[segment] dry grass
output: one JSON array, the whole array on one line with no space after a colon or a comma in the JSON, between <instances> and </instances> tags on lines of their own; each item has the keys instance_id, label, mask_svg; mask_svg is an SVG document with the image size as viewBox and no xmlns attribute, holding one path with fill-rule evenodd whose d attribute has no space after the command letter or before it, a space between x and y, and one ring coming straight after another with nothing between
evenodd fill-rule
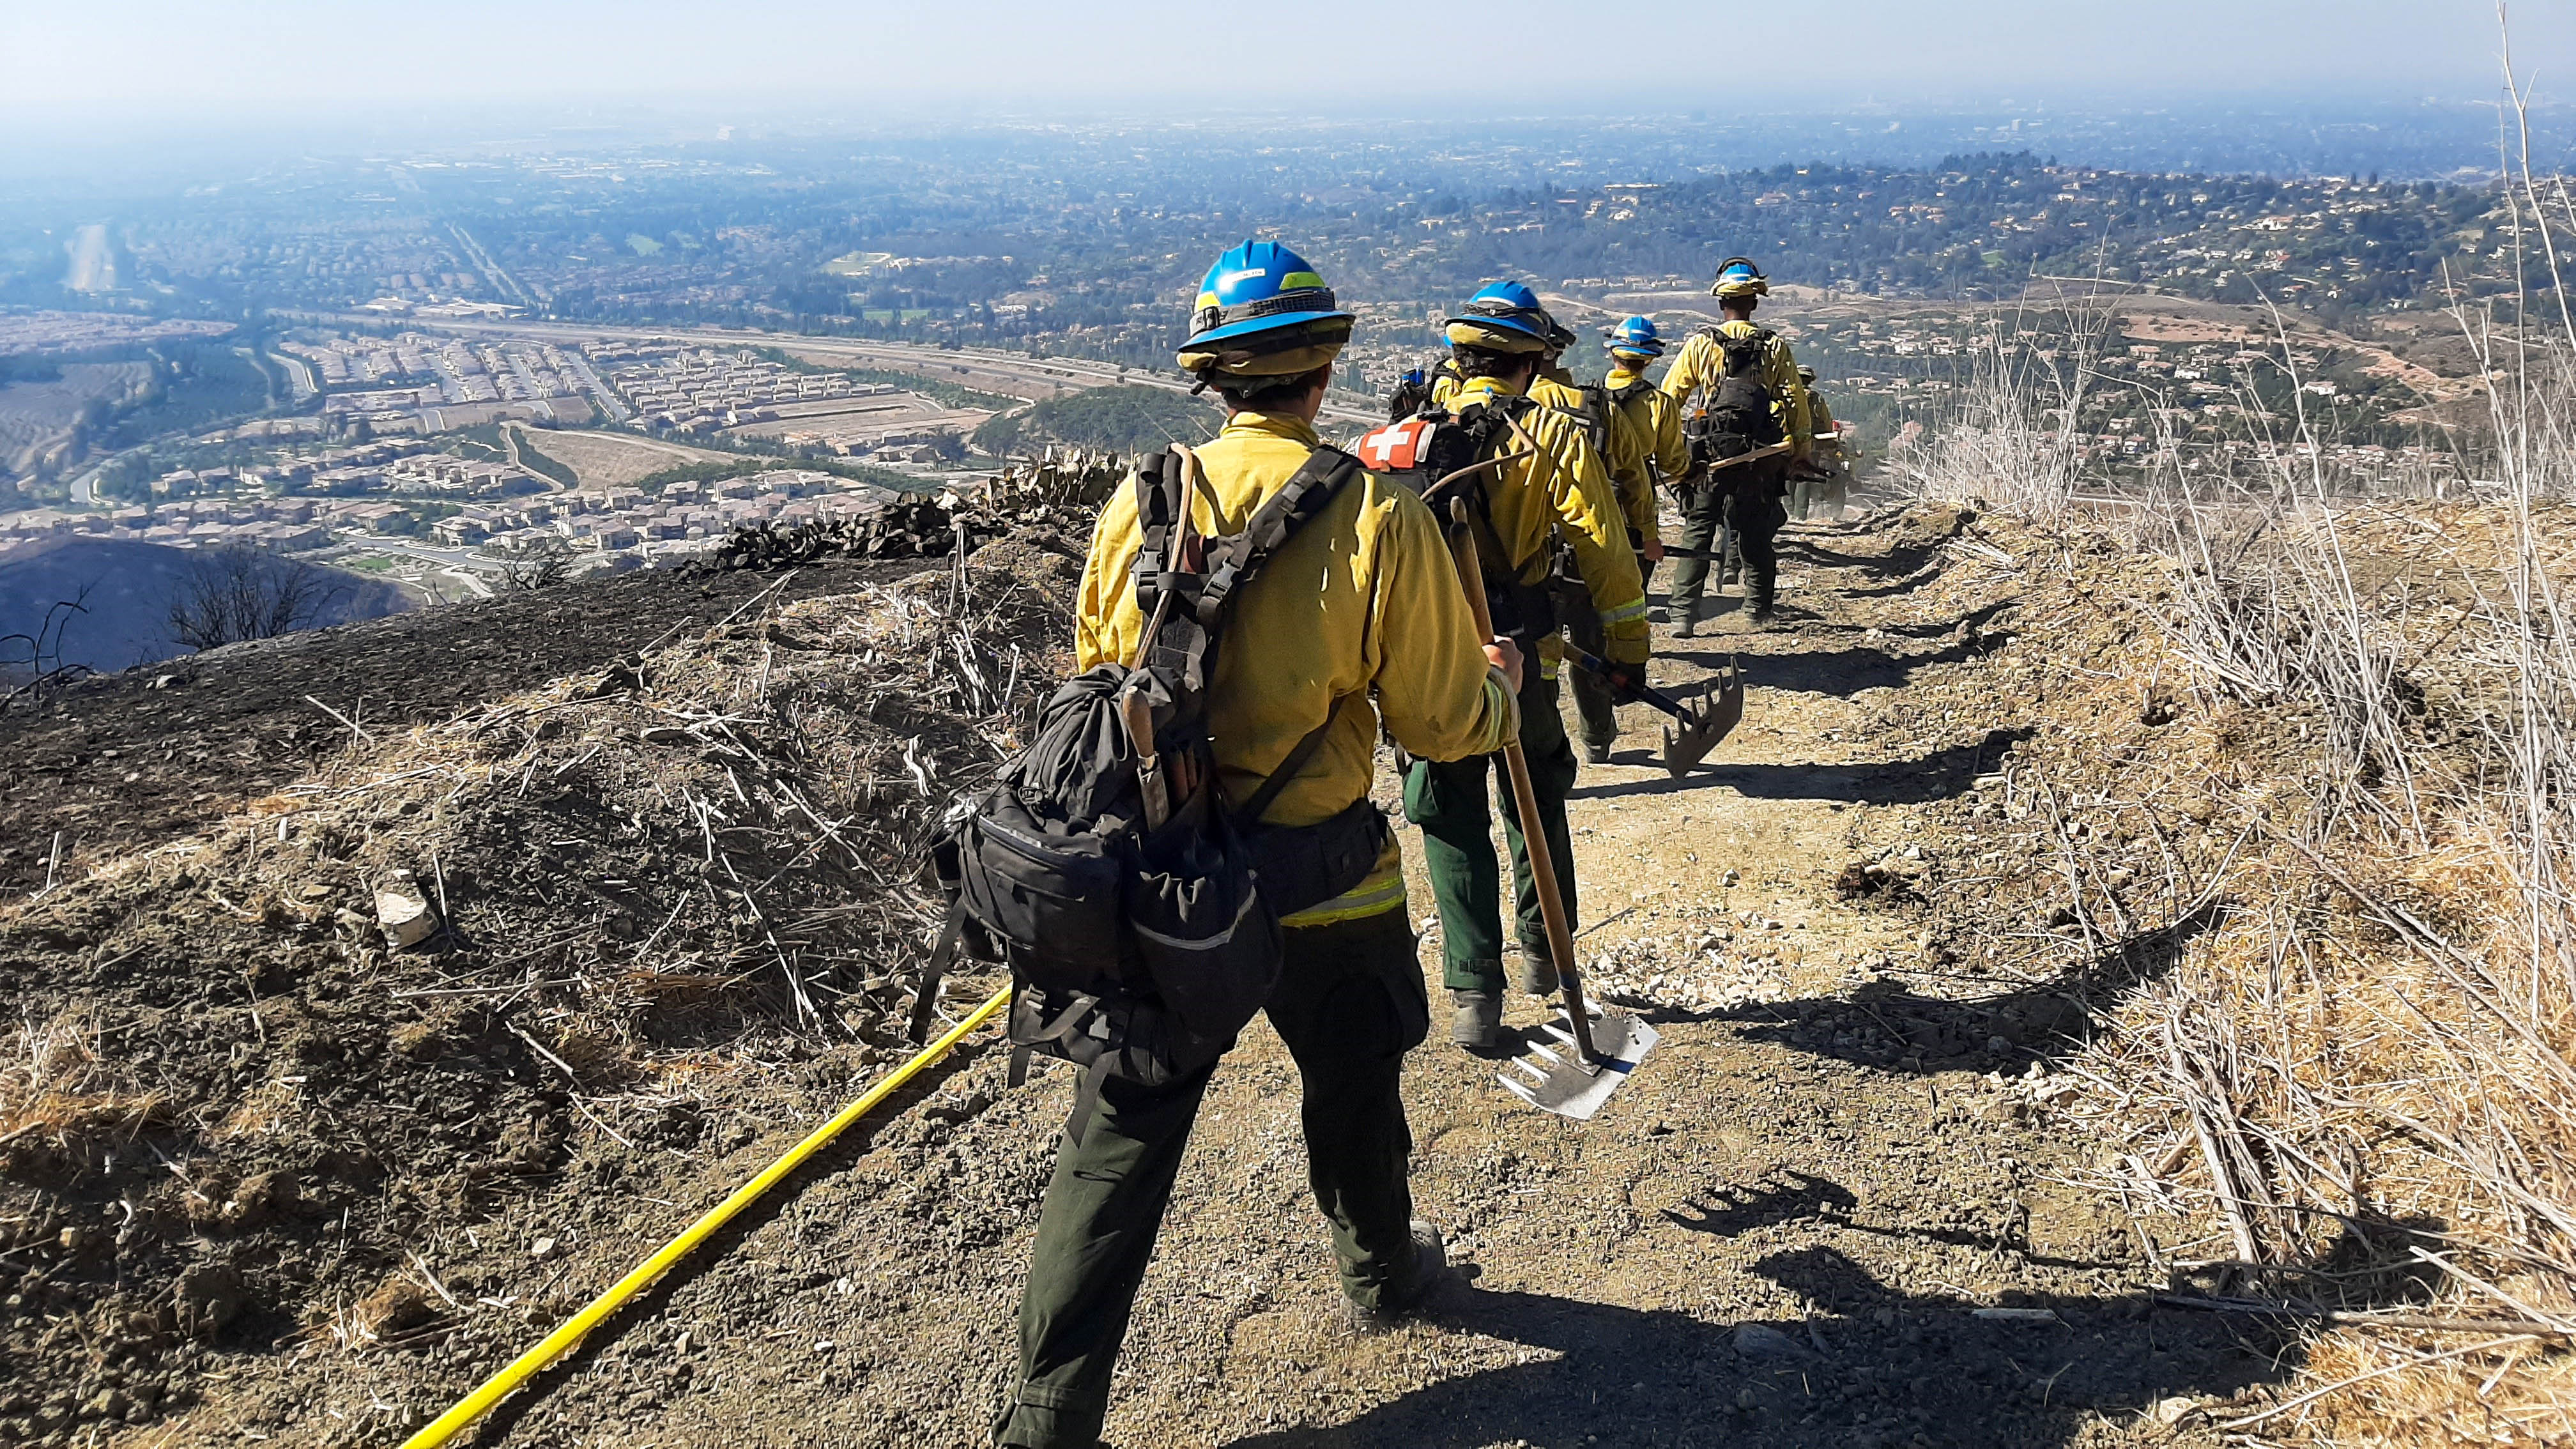
<instances>
[{"instance_id":1,"label":"dry grass","mask_svg":"<svg viewBox=\"0 0 2576 1449\"><path fill-rule=\"evenodd\" d=\"M2109 1144L2099 1185L2136 1203L2197 1214L2219 1249L2180 1269L2230 1309L2307 1323L2301 1379L2215 1416L2245 1441L2350 1444L2576 1444L2576 682L2576 535L2564 500L2576 494L2576 323L2549 300L2507 298L2455 319L2494 376L2484 453L2499 483L2476 505L2372 505L2312 468L2213 501L2176 489L2159 517L2126 516L2124 531L2167 556L2167 582L2126 600L2151 633L2110 673L2073 671L2059 682L2073 712L2097 717L2167 698L2175 720L2150 769L2114 777L2076 748L2055 751L2035 789L2125 811L2108 832L2053 824L2091 950L2170 933L2188 946L2116 1007L2110 1027L2070 1064L2092 1087L2078 1112ZM1967 439L1931 449L1925 489L1962 497L1981 459L2031 458L1981 495L2048 528L2070 523L2075 482L2049 465L2044 439L2008 435L2044 410L1986 398ZM2563 184L2524 178L2525 244L2553 266L2576 211Z\"/></svg>"},{"instance_id":2,"label":"dry grass","mask_svg":"<svg viewBox=\"0 0 2576 1449\"><path fill-rule=\"evenodd\" d=\"M1923 498L2005 512L2043 526L2061 522L2072 513L2083 476L2077 435L2058 421L2075 418L2097 382L2092 363L2114 320L2099 296L2082 296L1996 318L1969 349L1970 374L1956 387L1948 416L1928 430L1901 437L1889 460Z\"/></svg>"},{"instance_id":3,"label":"dry grass","mask_svg":"<svg viewBox=\"0 0 2576 1449\"><path fill-rule=\"evenodd\" d=\"M171 1104L161 1094L132 1090L113 1075L94 1017L67 1012L41 1024L22 1018L17 1045L0 1077L0 1162L41 1153L76 1160L91 1158L169 1120Z\"/></svg>"},{"instance_id":4,"label":"dry grass","mask_svg":"<svg viewBox=\"0 0 2576 1449\"><path fill-rule=\"evenodd\" d=\"M2171 974L2132 1003L2091 1069L2191 1142L2158 1186L2224 1221L2249 1289L2311 1307L2456 1320L2456 1332L2337 1330L2312 1345L2313 1397L2263 1413L2264 1433L2362 1443L2406 1420L2408 1442L2568 1442L2568 1345L2576 1334L2576 914L2569 873L2576 840L2576 634L2562 592L2573 582L2537 495L2567 480L2526 473L2510 498L2453 540L2459 574L2423 589L2403 570L2358 569L2336 504L2310 497L2294 522L2223 558L2204 533L2184 535L2191 559L2168 618L2171 646L2206 708L2258 711L2294 725L2302 744L2270 762L2268 788L2238 792L2214 825L2252 835L2223 886L2239 909ZM2555 419L2523 415L2516 428L2556 427Z\"/></svg>"},{"instance_id":5,"label":"dry grass","mask_svg":"<svg viewBox=\"0 0 2576 1449\"><path fill-rule=\"evenodd\" d=\"M2048 712L2068 729L2038 742L2006 809L2052 849L2083 935L2063 944L2085 960L2172 955L2111 1006L2109 1028L2067 1064L2090 1089L2071 1110L2106 1142L2096 1185L2141 1209L2184 1212L2205 1222L2207 1244L2173 1266L2228 1310L2309 1325L2300 1380L2219 1414L2260 1443L2575 1443L2567 1348L2576 1341L2576 780L2576 626L2564 594L2576 581L2555 477L2533 477L2513 499L2481 507L2360 505L2286 490L2273 507L2178 508L2160 559L2139 559L2099 531L2037 529L2016 539L2016 567L2053 578L2031 632L2049 643ZM2107 749L2099 727L2115 719L2127 744Z\"/></svg>"}]
</instances>

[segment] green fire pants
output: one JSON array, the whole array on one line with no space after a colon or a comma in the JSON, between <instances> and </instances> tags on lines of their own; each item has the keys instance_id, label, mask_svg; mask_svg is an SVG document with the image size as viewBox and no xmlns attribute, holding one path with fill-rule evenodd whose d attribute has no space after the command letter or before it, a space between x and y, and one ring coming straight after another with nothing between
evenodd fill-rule
<instances>
[{"instance_id":1,"label":"green fire pants","mask_svg":"<svg viewBox=\"0 0 2576 1449\"><path fill-rule=\"evenodd\" d=\"M1615 744L1619 734L1619 724L1615 706L1608 687L1596 676L1569 662L1566 666L1565 681L1576 705L1583 741L1588 746L1605 749Z\"/></svg>"},{"instance_id":2,"label":"green fire pants","mask_svg":"<svg viewBox=\"0 0 2576 1449\"><path fill-rule=\"evenodd\" d=\"M1584 744L1605 750L1615 742L1619 733L1617 714L1608 687L1596 675L1567 659L1561 677L1576 706ZM1598 656L1606 653L1607 635L1585 594L1581 609L1571 612L1564 620L1566 638L1578 648ZM1651 566L1639 555L1640 574L1651 573Z\"/></svg>"},{"instance_id":3,"label":"green fire pants","mask_svg":"<svg viewBox=\"0 0 2576 1449\"><path fill-rule=\"evenodd\" d=\"M1741 553L1747 599L1757 612L1769 610L1776 590L1777 558L1774 539L1788 517L1783 502L1787 464L1781 459L1773 459L1744 466L1730 494L1716 495L1704 484L1692 491L1685 506L1682 544L1694 550L1713 550L1730 530ZM1676 620L1696 608L1712 565L1707 559L1683 558L1676 565L1669 599Z\"/></svg>"},{"instance_id":4,"label":"green fire pants","mask_svg":"<svg viewBox=\"0 0 2576 1449\"><path fill-rule=\"evenodd\" d=\"M1427 1034L1428 1004L1408 911L1397 909L1359 920L1287 931L1282 976L1265 1010L1300 1071L1310 1188L1327 1220L1345 1294L1365 1308L1414 1271L1408 1167L1412 1144L1399 1089L1403 1056ZM1030 1449L1094 1449L1102 1429L1113 1369L1202 1097L1216 1066L1161 1089L1110 1078L1080 1144L1063 1141L1044 1201L1020 1317L1020 1384L996 1425L995 1444Z\"/></svg>"},{"instance_id":5,"label":"green fire pants","mask_svg":"<svg viewBox=\"0 0 2576 1449\"><path fill-rule=\"evenodd\" d=\"M1838 521L1847 496L1847 484L1838 474L1823 477L1809 476L1799 478L1793 484L1787 512L1791 521L1810 520L1822 515L1827 521Z\"/></svg>"},{"instance_id":6,"label":"green fire pants","mask_svg":"<svg viewBox=\"0 0 2576 1449\"><path fill-rule=\"evenodd\" d=\"M1518 942L1546 956L1547 936L1523 837L1524 828L1500 754L1452 762L1416 761L1406 777L1404 815L1423 830L1426 864L1443 929L1444 984L1451 990L1504 991L1498 862L1492 843L1487 781L1496 776L1513 872ZM1533 660L1520 696L1522 742L1541 819L1552 851L1569 928L1576 919L1575 870L1564 800L1577 775L1577 763L1559 711L1557 683L1540 677Z\"/></svg>"}]
</instances>

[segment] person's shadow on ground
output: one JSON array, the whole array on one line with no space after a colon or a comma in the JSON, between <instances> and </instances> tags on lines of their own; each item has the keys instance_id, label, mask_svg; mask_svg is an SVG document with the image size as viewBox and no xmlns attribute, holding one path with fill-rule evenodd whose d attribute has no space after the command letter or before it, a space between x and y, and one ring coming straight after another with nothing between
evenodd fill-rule
<instances>
[{"instance_id":1,"label":"person's shadow on ground","mask_svg":"<svg viewBox=\"0 0 2576 1449\"><path fill-rule=\"evenodd\" d=\"M1594 800L1659 795L1724 786L1747 798L1840 801L1869 805L1916 804L1955 798L1967 793L1978 775L2000 767L2005 756L2034 733L2027 728L1990 730L1982 739L1945 746L1908 760L1836 764L1719 763L1699 765L1685 775L1587 784L1566 791L1568 800ZM1639 766L1661 763L1653 752L1629 749L1614 757L1617 763Z\"/></svg>"},{"instance_id":2,"label":"person's shadow on ground","mask_svg":"<svg viewBox=\"0 0 2576 1449\"><path fill-rule=\"evenodd\" d=\"M1333 1426L1268 1431L1224 1441L1226 1449L1473 1449L1501 1444L1570 1449L1591 1445L1845 1449L1921 1444L1976 1449L2052 1449L2081 1441L2088 1421L2145 1417L2171 1397L2226 1398L2296 1372L2284 1338L2245 1321L2160 1309L2143 1293L2027 1297L2013 1306L2027 1316L1979 1319L1963 1299L1889 1289L1842 1252L1820 1245L1770 1256L1755 1269L1816 1305L1804 1320L1713 1321L1679 1311L1638 1309L1523 1292L1458 1291L1433 1321L1550 1352L1545 1359L1451 1378ZM1735 1201L1671 1223L1694 1230L1731 1231L1830 1209L1842 1188L1810 1178L1783 1188L1784 1200L1769 1207Z\"/></svg>"}]
</instances>

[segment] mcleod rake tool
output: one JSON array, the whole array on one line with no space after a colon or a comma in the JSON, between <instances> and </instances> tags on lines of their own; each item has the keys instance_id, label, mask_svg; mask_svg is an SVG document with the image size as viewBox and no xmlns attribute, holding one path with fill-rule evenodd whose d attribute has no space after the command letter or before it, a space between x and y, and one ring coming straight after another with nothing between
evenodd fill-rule
<instances>
[{"instance_id":1,"label":"mcleod rake tool","mask_svg":"<svg viewBox=\"0 0 2576 1449\"><path fill-rule=\"evenodd\" d=\"M1581 987L1572 939L1547 833L1539 815L1528 765L1516 736L1505 744L1503 754L1553 959L1560 982L1564 1020L1542 1028L1551 1042L1529 1042L1528 1054L1510 1063L1527 1081L1507 1070L1497 1077L1508 1090L1540 1109L1581 1121L1592 1117L1659 1040L1652 1027L1636 1017L1604 1012L1596 1021L1587 1007ZM1479 561L1462 502L1452 502L1451 544L1459 578L1482 639L1495 637Z\"/></svg>"},{"instance_id":2,"label":"mcleod rake tool","mask_svg":"<svg viewBox=\"0 0 2576 1449\"><path fill-rule=\"evenodd\" d=\"M1731 658L1725 670L1705 682L1697 692L1697 706L1650 687L1639 687L1638 699L1675 718L1678 726L1663 729L1663 762L1671 776L1680 777L1702 761L1741 721L1744 710L1744 685L1740 666ZM1570 643L1566 646L1569 660L1598 678L1608 680L1613 667L1606 661Z\"/></svg>"}]
</instances>

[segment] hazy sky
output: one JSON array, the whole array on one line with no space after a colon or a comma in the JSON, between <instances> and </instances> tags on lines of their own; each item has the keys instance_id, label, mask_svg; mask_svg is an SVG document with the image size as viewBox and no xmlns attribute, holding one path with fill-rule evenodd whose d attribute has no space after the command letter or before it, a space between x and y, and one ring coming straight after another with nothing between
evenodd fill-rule
<instances>
[{"instance_id":1,"label":"hazy sky","mask_svg":"<svg viewBox=\"0 0 2576 1449\"><path fill-rule=\"evenodd\" d=\"M0 107L110 125L173 110L208 119L338 103L569 102L647 96L784 111L877 108L1153 111L1445 103L1464 113L1592 112L1880 101L2282 96L2401 100L2493 95L2499 43L2487 0L1696 0L1625 0L1612 4L1488 0L1472 5L1309 0L1250 5L1188 0L837 0L510 0L115 0L0 0ZM2517 58L2548 94L2576 93L2576 0L2526 0L2514 13Z\"/></svg>"}]
</instances>

